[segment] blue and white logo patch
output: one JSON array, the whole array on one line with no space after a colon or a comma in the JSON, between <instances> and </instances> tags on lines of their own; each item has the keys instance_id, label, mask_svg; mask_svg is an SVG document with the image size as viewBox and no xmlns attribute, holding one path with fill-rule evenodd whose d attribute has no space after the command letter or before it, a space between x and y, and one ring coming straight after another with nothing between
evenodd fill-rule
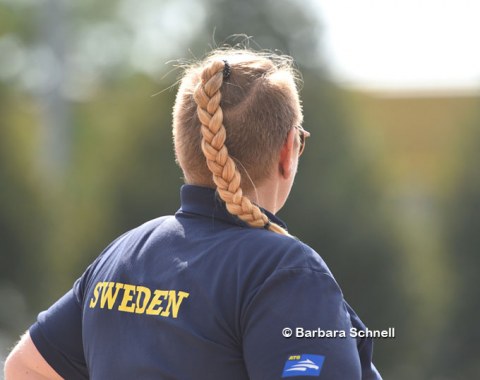
<instances>
[{"instance_id":1,"label":"blue and white logo patch","mask_svg":"<svg viewBox=\"0 0 480 380\"><path fill-rule=\"evenodd\" d=\"M282 375L282 378L297 376L319 376L326 356L318 355L303 354L301 355L293 355L289 357L285 364Z\"/></svg>"}]
</instances>

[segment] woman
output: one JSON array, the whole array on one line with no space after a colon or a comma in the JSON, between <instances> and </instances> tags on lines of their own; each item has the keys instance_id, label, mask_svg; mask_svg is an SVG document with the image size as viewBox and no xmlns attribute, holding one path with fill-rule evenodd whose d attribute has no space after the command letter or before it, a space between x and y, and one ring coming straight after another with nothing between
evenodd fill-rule
<instances>
[{"instance_id":1,"label":"woman","mask_svg":"<svg viewBox=\"0 0 480 380\"><path fill-rule=\"evenodd\" d=\"M321 379L380 379L372 361L372 341L349 336L350 328L365 330L364 325L345 301L330 271L317 253L288 233L285 224L274 215L284 204L290 192L308 133L302 127L302 111L295 82L296 74L290 58L232 49L215 51L201 62L186 69L177 96L173 113L173 130L176 158L184 174L185 184L181 190L181 208L175 215L155 219L119 237L91 265L68 293L40 316L11 354L6 363L6 378L133 379L272 379L287 377L317 376Z\"/></svg>"}]
</instances>

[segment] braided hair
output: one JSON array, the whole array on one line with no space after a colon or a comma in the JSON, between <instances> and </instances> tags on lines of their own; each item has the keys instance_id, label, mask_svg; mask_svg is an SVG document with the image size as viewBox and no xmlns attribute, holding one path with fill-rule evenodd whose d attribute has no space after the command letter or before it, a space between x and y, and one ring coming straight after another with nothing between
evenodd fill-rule
<instances>
[{"instance_id":1,"label":"braided hair","mask_svg":"<svg viewBox=\"0 0 480 380\"><path fill-rule=\"evenodd\" d=\"M228 211L252 227L257 228L264 228L283 235L289 235L286 230L270 220L265 213L244 194L245 187L250 189L252 182L260 183L272 168L280 148L293 125L301 120L301 110L296 89L294 71L278 64L271 60L256 53L241 51L213 55L199 66L186 73L179 91L174 109L174 134L177 159L184 172L187 182L216 188ZM204 167L199 164L199 153L203 156ZM195 129L200 129L200 134L196 136ZM231 150L235 151L235 158L231 154ZM263 158L263 164L257 160ZM225 118L228 131L224 125Z\"/></svg>"}]
</instances>

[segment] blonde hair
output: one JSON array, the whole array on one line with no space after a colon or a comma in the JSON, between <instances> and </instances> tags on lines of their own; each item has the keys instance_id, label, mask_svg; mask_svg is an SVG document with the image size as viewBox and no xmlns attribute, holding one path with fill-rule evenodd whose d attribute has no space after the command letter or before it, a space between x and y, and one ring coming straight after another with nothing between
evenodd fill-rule
<instances>
[{"instance_id":1,"label":"blonde hair","mask_svg":"<svg viewBox=\"0 0 480 380\"><path fill-rule=\"evenodd\" d=\"M259 53L248 50L223 49L212 52L205 60L186 69L176 99L173 115L173 129L176 159L182 169L187 183L216 188L220 197L225 203L228 211L253 227L265 228L281 234L288 234L282 227L270 221L263 211L244 195L244 191L250 191L270 176L278 161L280 150L290 129L302 123L302 113L296 85L298 76L289 57Z\"/></svg>"}]
</instances>

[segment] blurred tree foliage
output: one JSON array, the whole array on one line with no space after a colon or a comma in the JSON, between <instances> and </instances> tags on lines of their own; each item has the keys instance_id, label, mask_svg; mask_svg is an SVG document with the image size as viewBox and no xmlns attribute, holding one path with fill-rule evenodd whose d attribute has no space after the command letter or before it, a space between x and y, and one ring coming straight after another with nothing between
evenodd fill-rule
<instances>
[{"instance_id":1,"label":"blurred tree foliage","mask_svg":"<svg viewBox=\"0 0 480 380\"><path fill-rule=\"evenodd\" d=\"M17 94L7 94L5 87L0 85L0 155L0 229L0 287L9 288L15 286L21 293L30 295L32 301L37 297L37 289L45 274L39 269L43 267L43 257L47 240L45 235L48 229L48 212L44 203L45 196L42 190L42 181L35 169L35 145L32 139L32 132L28 127L32 118L17 104L26 100ZM6 318L5 315L16 314L14 309L11 314L3 305L1 314L7 319L0 318L0 328L12 328L11 323L15 324L15 319Z\"/></svg>"},{"instance_id":2,"label":"blurred tree foliage","mask_svg":"<svg viewBox=\"0 0 480 380\"><path fill-rule=\"evenodd\" d=\"M454 287L456 291L451 313L452 317L443 335L439 337L434 352L440 365L433 365L430 369L431 377L442 375L446 378L455 380L477 378L480 370L478 342L480 338L480 331L477 326L480 307L478 267L480 269L480 235L477 230L480 225L480 172L477 165L480 160L480 130L478 122L469 126L462 152L459 152L463 164L448 206L444 211L445 229L451 255L451 265L450 278L445 278L445 287Z\"/></svg>"},{"instance_id":3,"label":"blurred tree foliage","mask_svg":"<svg viewBox=\"0 0 480 380\"><path fill-rule=\"evenodd\" d=\"M251 47L271 50L286 54L292 55L296 61L317 69L321 61L319 39L321 35L321 28L315 13L309 3L289 0L283 1L280 7L276 0L246 0L239 2L227 0L205 0L209 5L206 24L213 34L214 43L220 45L225 42L231 43L234 41L241 42L243 33L254 37Z\"/></svg>"}]
</instances>

